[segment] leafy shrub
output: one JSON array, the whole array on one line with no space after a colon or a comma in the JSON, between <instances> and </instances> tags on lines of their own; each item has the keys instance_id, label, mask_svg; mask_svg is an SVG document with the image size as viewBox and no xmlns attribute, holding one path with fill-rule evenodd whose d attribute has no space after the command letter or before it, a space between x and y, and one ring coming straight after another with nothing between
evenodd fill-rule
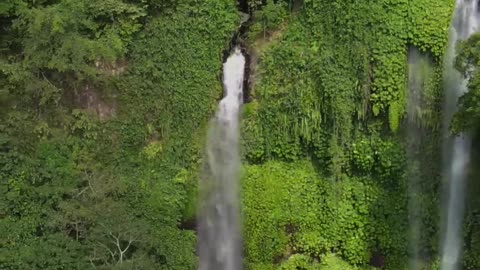
<instances>
[{"instance_id":1,"label":"leafy shrub","mask_svg":"<svg viewBox=\"0 0 480 270\"><path fill-rule=\"evenodd\" d=\"M358 266L366 266L370 259L372 250L378 248L385 252L391 266L397 261L405 261L406 241L406 201L402 194L403 190L394 190L383 188L380 182L374 179L352 178L336 182L320 178L308 162L284 163L270 161L260 166L246 166L243 182L243 204L245 251L248 269L263 269L259 265L275 264L279 261L286 261L284 267L295 267L287 265L297 265L297 258L300 265L309 265L306 269L318 269L310 265L310 258L322 258L333 251L348 263ZM293 258L292 254L303 254Z\"/></svg>"}]
</instances>

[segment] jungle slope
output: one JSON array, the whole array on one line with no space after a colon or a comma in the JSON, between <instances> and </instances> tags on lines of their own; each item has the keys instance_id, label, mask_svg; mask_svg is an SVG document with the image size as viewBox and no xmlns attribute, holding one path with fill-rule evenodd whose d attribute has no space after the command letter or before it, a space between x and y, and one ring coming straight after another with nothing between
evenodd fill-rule
<instances>
[{"instance_id":1,"label":"jungle slope","mask_svg":"<svg viewBox=\"0 0 480 270\"><path fill-rule=\"evenodd\" d=\"M0 269L11 270L38 269L46 270L63 269L196 269L194 230L181 227L184 217L193 215L187 206L201 159L206 124L222 91L219 81L223 53L238 26L240 18L233 2L215 0L199 1L80 1L76 0L40 1L9 0L0 4L1 31L0 60Z\"/></svg>"},{"instance_id":2,"label":"jungle slope","mask_svg":"<svg viewBox=\"0 0 480 270\"><path fill-rule=\"evenodd\" d=\"M450 1L411 1L395 0L357 1L353 3L342 1L305 0L300 10L290 1L275 3L270 1L254 14L254 23L250 28L249 38L257 63L251 101L244 109L243 133L246 168L243 182L246 252L247 269L337 269L338 260L342 260L354 267L382 267L386 269L405 269L408 265L412 249L409 245L408 176L415 174L420 178L420 220L422 231L420 242L421 264L427 269L436 269L438 260L441 186L440 169L441 153L442 64L454 2ZM422 131L421 148L415 153L416 169L407 168L407 150L410 143L407 134L406 109L408 84L407 51L414 46L433 63L423 85L422 99L424 104L418 111L416 126ZM477 265L467 263L466 268L474 269ZM328 258L336 258L336 262L327 264Z\"/></svg>"}]
</instances>

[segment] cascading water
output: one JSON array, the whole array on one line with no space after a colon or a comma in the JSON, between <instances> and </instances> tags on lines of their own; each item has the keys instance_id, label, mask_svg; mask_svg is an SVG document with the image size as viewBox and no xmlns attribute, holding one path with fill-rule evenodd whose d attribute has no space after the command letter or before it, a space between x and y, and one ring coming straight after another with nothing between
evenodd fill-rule
<instances>
[{"instance_id":1,"label":"cascading water","mask_svg":"<svg viewBox=\"0 0 480 270\"><path fill-rule=\"evenodd\" d=\"M410 255L409 270L416 270L421 269L422 260L420 254L421 248L422 214L421 207L422 203L420 198L422 193L421 187L420 158L422 154L421 145L424 138L422 133L421 122L422 117L420 113L424 106L422 99L422 93L425 91L424 86L430 73L430 64L427 58L422 55L416 48L412 47L409 51L408 56L408 70L407 121L408 130L407 128L408 144L407 148L408 168L408 199L410 231Z\"/></svg>"},{"instance_id":2,"label":"cascading water","mask_svg":"<svg viewBox=\"0 0 480 270\"><path fill-rule=\"evenodd\" d=\"M462 237L461 233L464 211L464 197L467 166L470 158L470 147L471 139L465 134L452 138L449 135L448 128L453 115L456 111L458 98L467 91L466 82L455 69L453 64L456 55L455 48L457 41L464 40L477 31L479 25L480 19L477 0L457 0L452 26L450 28L449 42L448 49L445 60L444 76L445 80L445 101L444 134L445 138L444 151L444 172L445 182L448 187L446 190L447 212L444 218L444 236L442 244L442 251L441 270L455 270L459 268L462 249Z\"/></svg>"},{"instance_id":3,"label":"cascading water","mask_svg":"<svg viewBox=\"0 0 480 270\"><path fill-rule=\"evenodd\" d=\"M220 103L215 118L211 120L207 144L207 169L206 176L200 186L200 200L198 237L199 259L199 270L240 270L242 262L241 255L241 243L239 217L238 185L240 164L239 151L239 114L243 99L243 88L245 65L245 58L239 48L235 48L224 64L223 70L224 97Z\"/></svg>"}]
</instances>

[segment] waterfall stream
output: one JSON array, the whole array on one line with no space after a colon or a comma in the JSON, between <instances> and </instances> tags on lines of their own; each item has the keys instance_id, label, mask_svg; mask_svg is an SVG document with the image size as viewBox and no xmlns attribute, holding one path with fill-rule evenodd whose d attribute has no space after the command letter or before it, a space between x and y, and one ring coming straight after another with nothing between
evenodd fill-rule
<instances>
[{"instance_id":1,"label":"waterfall stream","mask_svg":"<svg viewBox=\"0 0 480 270\"><path fill-rule=\"evenodd\" d=\"M422 223L422 195L423 191L421 185L421 163L422 151L421 146L425 141L421 121L422 117L421 113L425 106L422 93L427 90L424 87L431 74L431 64L426 56L421 54L415 47L410 47L408 54L408 82L407 105L407 136L408 184L408 203L410 231L409 241L410 247L409 251L410 255L409 270L416 270L421 269L422 262L421 253L422 247L421 243Z\"/></svg>"},{"instance_id":2,"label":"waterfall stream","mask_svg":"<svg viewBox=\"0 0 480 270\"><path fill-rule=\"evenodd\" d=\"M245 58L239 48L234 48L233 52L223 65L224 98L220 102L216 115L211 121L208 137L206 153L207 160L205 177L200 185L200 203L198 237L199 259L199 270L240 270L242 262L241 253L241 240L240 233L238 187L240 163L239 150L239 115L243 99L243 88L245 65Z\"/></svg>"},{"instance_id":3,"label":"waterfall stream","mask_svg":"<svg viewBox=\"0 0 480 270\"><path fill-rule=\"evenodd\" d=\"M445 82L444 134L445 138L444 151L444 174L446 186L445 191L446 208L447 212L443 220L443 227L444 233L442 241L442 251L441 270L455 270L459 268L462 249L462 226L464 211L464 198L467 167L470 156L470 147L471 139L465 134L452 138L449 135L448 128L453 115L456 111L458 98L467 91L466 82L456 70L453 65L456 54L455 47L457 41L466 39L472 34L476 32L479 25L480 19L477 0L457 0L453 21L450 31L448 49L445 59L444 78Z\"/></svg>"}]
</instances>

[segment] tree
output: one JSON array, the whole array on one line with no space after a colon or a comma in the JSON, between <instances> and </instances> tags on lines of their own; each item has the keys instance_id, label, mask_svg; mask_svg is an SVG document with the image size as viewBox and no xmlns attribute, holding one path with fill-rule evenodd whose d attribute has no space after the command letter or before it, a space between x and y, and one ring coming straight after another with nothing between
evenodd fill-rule
<instances>
[{"instance_id":1,"label":"tree","mask_svg":"<svg viewBox=\"0 0 480 270\"><path fill-rule=\"evenodd\" d=\"M455 60L455 66L468 81L467 85L468 91L459 100L459 104L458 111L454 117L452 128L455 133L470 131L477 131L480 126L480 55L480 34L473 34L468 40L459 43L457 47L458 54Z\"/></svg>"}]
</instances>

